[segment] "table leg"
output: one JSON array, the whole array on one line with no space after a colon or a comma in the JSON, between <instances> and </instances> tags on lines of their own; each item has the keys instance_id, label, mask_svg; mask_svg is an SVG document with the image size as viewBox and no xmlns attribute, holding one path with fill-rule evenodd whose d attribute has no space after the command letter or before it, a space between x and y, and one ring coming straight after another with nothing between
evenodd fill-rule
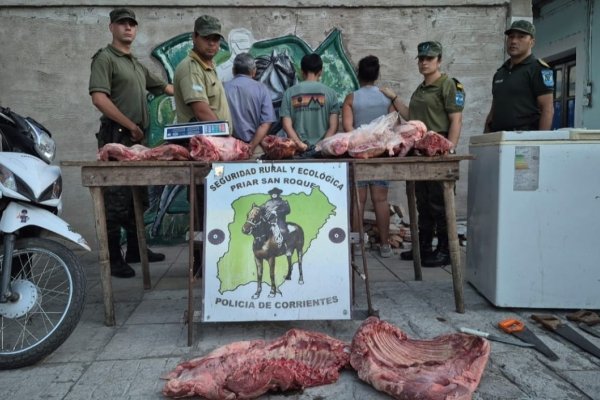
<instances>
[{"instance_id":1,"label":"table leg","mask_svg":"<svg viewBox=\"0 0 600 400\"><path fill-rule=\"evenodd\" d=\"M190 175L189 198L190 205L189 206L189 252L188 275L188 309L187 313L188 335L187 345L191 346L193 342L193 328L194 306L193 294L194 276L193 268L194 260L195 221L196 217L195 214L198 210L196 208L196 189L194 167L190 165Z\"/></svg>"},{"instance_id":2,"label":"table leg","mask_svg":"<svg viewBox=\"0 0 600 400\"><path fill-rule=\"evenodd\" d=\"M464 302L463 281L463 273L460 256L460 250L456 225L456 219L454 193L455 181L443 181L444 193L444 197L448 235L448 239L452 269L452 275L454 291L456 311L460 314L465 312Z\"/></svg>"},{"instance_id":3,"label":"table leg","mask_svg":"<svg viewBox=\"0 0 600 400\"><path fill-rule=\"evenodd\" d=\"M369 278L368 267L364 245L364 230L362 217L362 210L360 206L359 195L359 191L358 186L354 183L354 189L355 199L357 207L358 216L357 220L359 225L358 228L360 237L359 242L361 246L362 251L363 267L365 278L365 283L367 299L368 315L371 316L379 316L379 312L372 307L372 303L370 289L370 283ZM353 167L353 174L352 181L356 183L356 177L355 170Z\"/></svg>"},{"instance_id":4,"label":"table leg","mask_svg":"<svg viewBox=\"0 0 600 400\"><path fill-rule=\"evenodd\" d=\"M151 282L147 252L147 247L146 238L143 215L143 205L142 196L140 190L146 190L146 187L139 187L135 186L131 188L134 207L134 212L140 256L142 270L144 290L151 289Z\"/></svg>"},{"instance_id":5,"label":"table leg","mask_svg":"<svg viewBox=\"0 0 600 400\"><path fill-rule=\"evenodd\" d=\"M102 187L90 187L90 191L93 203L97 239L98 243L98 253L100 269L100 276L103 298L105 318L105 326L115 326L115 316L111 277L107 232L104 196L104 191Z\"/></svg>"},{"instance_id":6,"label":"table leg","mask_svg":"<svg viewBox=\"0 0 600 400\"><path fill-rule=\"evenodd\" d=\"M406 183L409 212L411 236L412 243L413 261L415 281L422 281L421 258L418 225L418 218L416 206L415 181L407 181Z\"/></svg>"}]
</instances>

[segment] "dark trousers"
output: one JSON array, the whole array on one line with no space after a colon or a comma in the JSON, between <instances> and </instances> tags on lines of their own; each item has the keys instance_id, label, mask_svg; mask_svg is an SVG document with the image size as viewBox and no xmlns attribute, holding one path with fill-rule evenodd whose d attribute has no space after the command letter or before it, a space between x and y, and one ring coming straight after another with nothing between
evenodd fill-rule
<instances>
[{"instance_id":1,"label":"dark trousers","mask_svg":"<svg viewBox=\"0 0 600 400\"><path fill-rule=\"evenodd\" d=\"M419 238L432 238L436 233L438 240L438 248L448 248L448 237L443 188L442 183L433 181L417 181L415 184L415 191L418 214Z\"/></svg>"},{"instance_id":2,"label":"dark trousers","mask_svg":"<svg viewBox=\"0 0 600 400\"><path fill-rule=\"evenodd\" d=\"M120 257L120 233L122 227L127 232L128 242L132 241L131 245L137 247L137 235L134 216L133 200L132 193L129 187L107 187L104 191L104 197L106 213L107 234L108 240L109 250L111 261ZM109 143L119 143L128 146L134 145L131 140L129 131L113 121L102 122L99 132L96 135L99 148Z\"/></svg>"}]
</instances>

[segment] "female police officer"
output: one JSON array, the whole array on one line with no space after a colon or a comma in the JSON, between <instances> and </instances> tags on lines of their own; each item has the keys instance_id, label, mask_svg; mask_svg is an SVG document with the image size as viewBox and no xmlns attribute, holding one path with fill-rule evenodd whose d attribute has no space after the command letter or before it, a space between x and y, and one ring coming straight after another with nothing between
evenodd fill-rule
<instances>
[{"instance_id":1,"label":"female police officer","mask_svg":"<svg viewBox=\"0 0 600 400\"><path fill-rule=\"evenodd\" d=\"M449 77L440 71L442 56L442 45L435 41L428 41L418 44L418 68L424 79L412 95L408 108L389 87L381 89L384 94L391 99L394 106L399 112L402 117L408 120L419 120L425 123L428 129L436 132L448 138L457 147L462 125L462 112L465 101L465 94L462 84L455 79ZM417 207L419 215L419 242L423 266L434 267L450 264L447 227L442 184L434 181L417 181L415 185L416 191ZM412 251L401 253L401 258L407 260L412 259ZM438 241L436 252L432 251L432 240L435 233ZM455 153L453 148L450 153Z\"/></svg>"}]
</instances>

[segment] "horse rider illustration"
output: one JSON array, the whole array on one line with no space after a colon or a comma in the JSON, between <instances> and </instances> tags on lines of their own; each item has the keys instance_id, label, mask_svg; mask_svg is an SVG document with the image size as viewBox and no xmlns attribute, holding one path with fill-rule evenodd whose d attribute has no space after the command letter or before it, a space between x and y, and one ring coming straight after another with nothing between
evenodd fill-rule
<instances>
[{"instance_id":1,"label":"horse rider illustration","mask_svg":"<svg viewBox=\"0 0 600 400\"><path fill-rule=\"evenodd\" d=\"M262 206L264 207L267 220L271 225L271 229L278 246L282 246L289 233L287 225L286 217L290 212L289 203L280 197L282 190L276 187L275 187L267 193L272 197Z\"/></svg>"}]
</instances>

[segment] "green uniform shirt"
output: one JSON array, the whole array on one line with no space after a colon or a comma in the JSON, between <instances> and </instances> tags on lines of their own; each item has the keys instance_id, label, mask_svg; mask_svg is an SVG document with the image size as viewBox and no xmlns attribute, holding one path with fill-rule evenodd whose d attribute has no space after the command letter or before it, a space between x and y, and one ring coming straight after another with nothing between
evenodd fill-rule
<instances>
[{"instance_id":1,"label":"green uniform shirt","mask_svg":"<svg viewBox=\"0 0 600 400\"><path fill-rule=\"evenodd\" d=\"M315 81L304 81L287 89L284 93L280 110L280 117L291 117L293 127L301 140L312 146L322 139L329 127L329 118L331 114L339 114L340 110L340 106L335 91L322 83Z\"/></svg>"},{"instance_id":2,"label":"green uniform shirt","mask_svg":"<svg viewBox=\"0 0 600 400\"><path fill-rule=\"evenodd\" d=\"M462 84L456 80L449 78L446 74L442 74L436 81L429 85L421 83L412 95L409 104L409 120L421 120L429 130L442 134L447 137L450 125L448 115L453 113L462 112L464 107L465 99L465 94Z\"/></svg>"},{"instance_id":3,"label":"green uniform shirt","mask_svg":"<svg viewBox=\"0 0 600 400\"><path fill-rule=\"evenodd\" d=\"M511 130L539 130L540 110L537 103L537 97L545 94L554 93L554 82L553 71L543 60L537 60L532 54L520 63L510 68L510 60L508 60L498 69L493 78L492 90L493 98L493 113L490 127L492 131Z\"/></svg>"},{"instance_id":4,"label":"green uniform shirt","mask_svg":"<svg viewBox=\"0 0 600 400\"><path fill-rule=\"evenodd\" d=\"M106 93L118 109L127 117L143 129L148 128L149 120L146 95L146 90L156 95L162 94L167 84L164 80L151 73L132 55L123 53L110 44L93 55L89 85L89 93L98 92ZM108 120L104 115L103 120Z\"/></svg>"},{"instance_id":5,"label":"green uniform shirt","mask_svg":"<svg viewBox=\"0 0 600 400\"><path fill-rule=\"evenodd\" d=\"M196 53L190 51L189 55L179 63L175 71L174 80L174 95L178 123L186 123L191 121L195 116L191 107L191 103L199 101L207 103L220 120L228 121L230 128L232 128L231 117L223 85L219 79L213 65L209 65L203 62Z\"/></svg>"}]
</instances>

